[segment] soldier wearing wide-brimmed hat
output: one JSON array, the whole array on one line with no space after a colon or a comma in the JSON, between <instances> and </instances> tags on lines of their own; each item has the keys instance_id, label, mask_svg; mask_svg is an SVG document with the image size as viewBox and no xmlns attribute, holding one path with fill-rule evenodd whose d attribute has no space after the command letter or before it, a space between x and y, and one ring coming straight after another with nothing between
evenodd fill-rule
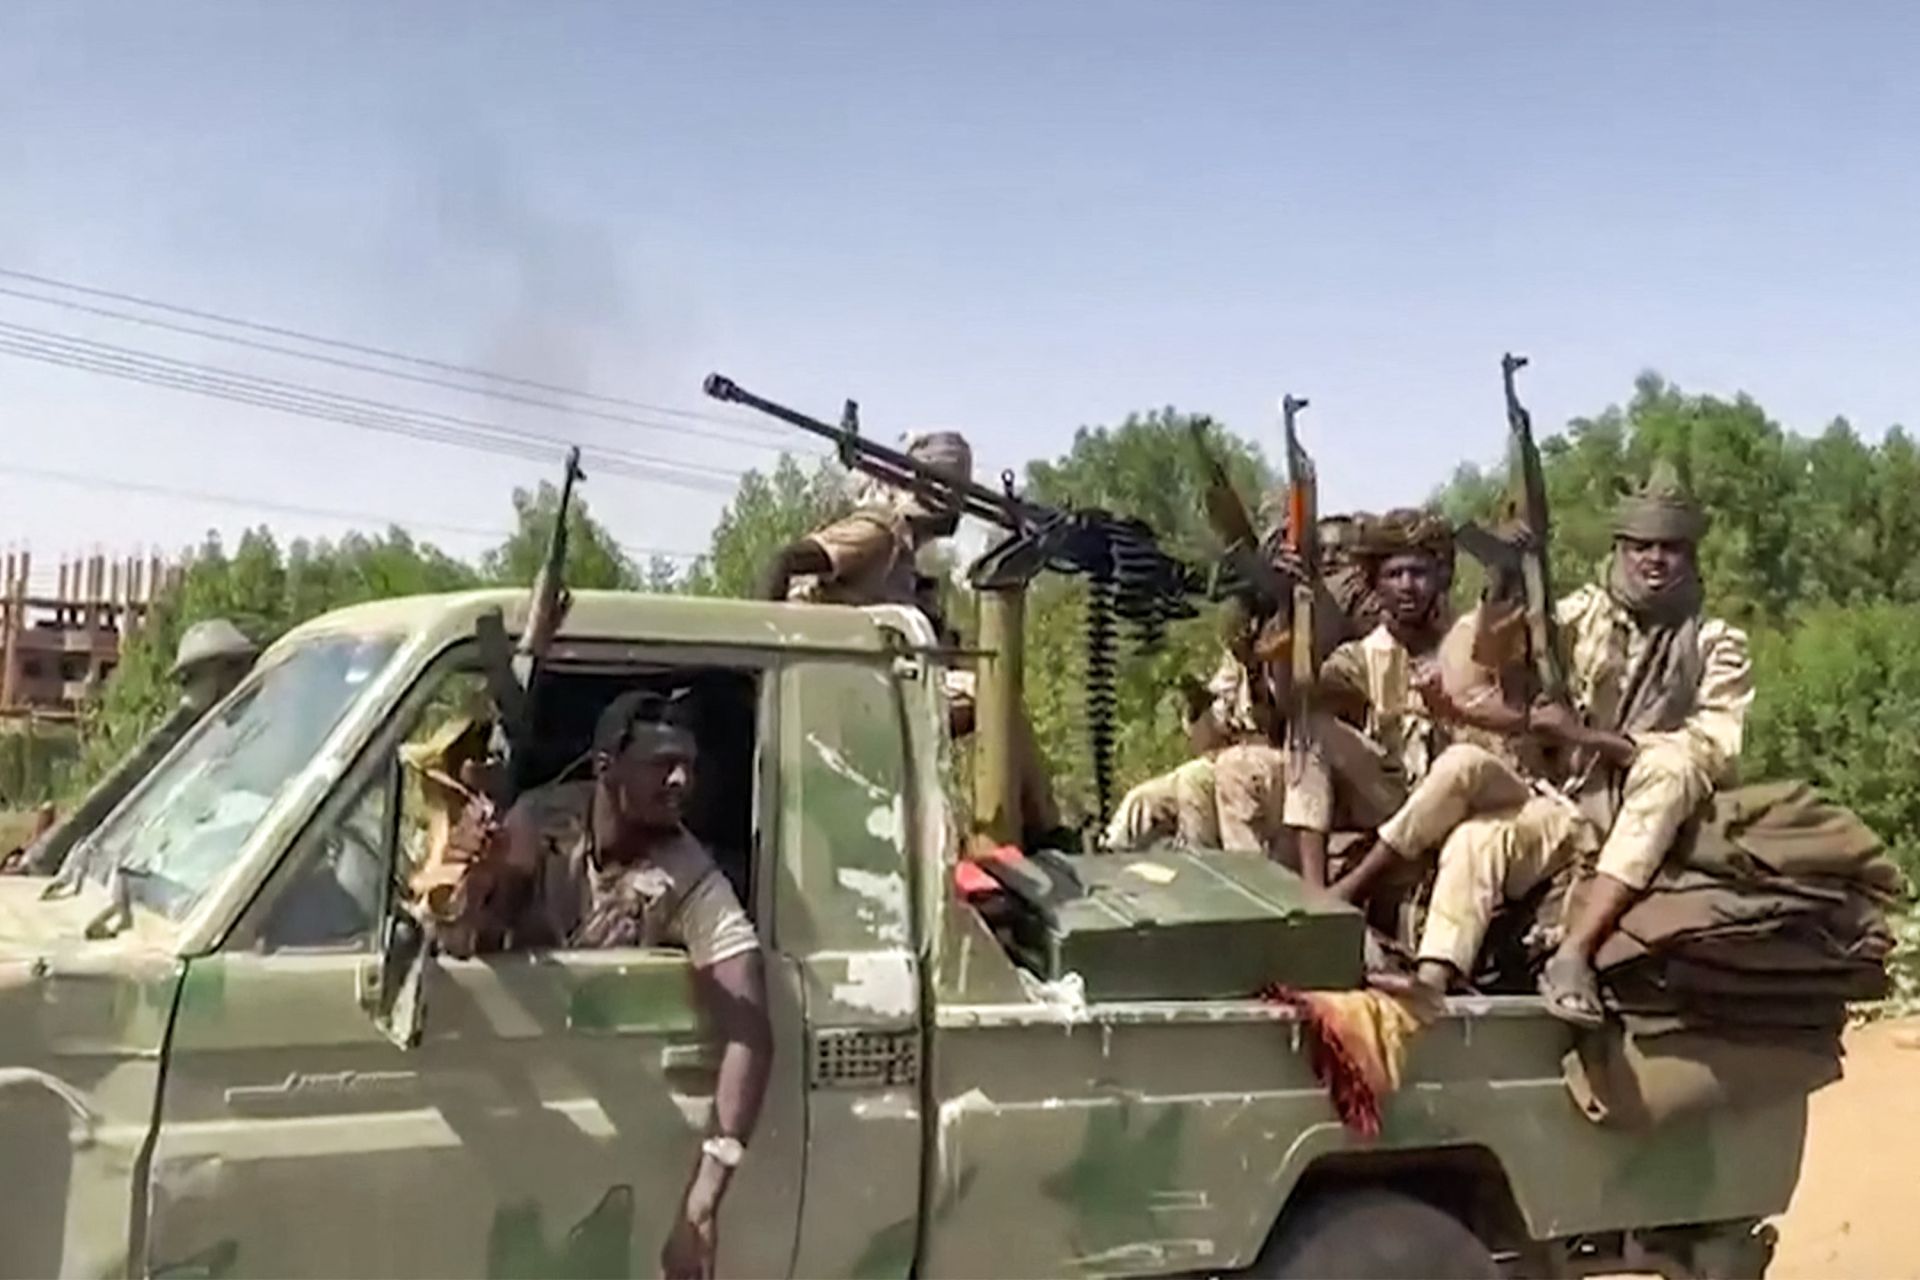
<instances>
[{"instance_id":1,"label":"soldier wearing wide-brimmed hat","mask_svg":"<svg viewBox=\"0 0 1920 1280\"><path fill-rule=\"evenodd\" d=\"M181 690L179 702L166 719L87 793L64 820L43 833L27 850L19 866L31 874L50 874L58 869L70 850L100 824L202 716L241 683L257 656L259 647L227 619L211 619L192 625L181 637L169 675Z\"/></svg>"}]
</instances>

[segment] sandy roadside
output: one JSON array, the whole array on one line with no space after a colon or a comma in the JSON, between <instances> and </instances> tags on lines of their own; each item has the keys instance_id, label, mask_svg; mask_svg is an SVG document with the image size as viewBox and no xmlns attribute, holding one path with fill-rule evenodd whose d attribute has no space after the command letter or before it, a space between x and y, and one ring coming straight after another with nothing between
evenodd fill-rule
<instances>
[{"instance_id":1,"label":"sandy roadside","mask_svg":"<svg viewBox=\"0 0 1920 1280\"><path fill-rule=\"evenodd\" d=\"M1769 1279L1920 1280L1920 1018L1864 1026L1848 1036L1844 1079L1812 1097L1809 1135L1800 1184L1788 1212L1779 1220L1780 1241Z\"/></svg>"}]
</instances>

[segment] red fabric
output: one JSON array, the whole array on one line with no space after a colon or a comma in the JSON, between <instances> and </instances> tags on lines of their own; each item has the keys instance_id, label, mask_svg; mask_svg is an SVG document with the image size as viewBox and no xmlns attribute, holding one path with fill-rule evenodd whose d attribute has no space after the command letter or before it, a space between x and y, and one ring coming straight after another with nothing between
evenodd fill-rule
<instances>
[{"instance_id":1,"label":"red fabric","mask_svg":"<svg viewBox=\"0 0 1920 1280\"><path fill-rule=\"evenodd\" d=\"M999 884L982 868L970 861L961 861L955 867L955 885L960 894L965 898L971 898L995 891Z\"/></svg>"},{"instance_id":2,"label":"red fabric","mask_svg":"<svg viewBox=\"0 0 1920 1280\"><path fill-rule=\"evenodd\" d=\"M1259 993L1262 1000L1298 1011L1305 1029L1309 1064L1316 1079L1326 1088L1335 1111L1347 1129L1364 1138L1377 1138L1381 1127L1381 1098L1363 1066L1348 1049L1327 1009L1309 994L1275 983Z\"/></svg>"},{"instance_id":3,"label":"red fabric","mask_svg":"<svg viewBox=\"0 0 1920 1280\"><path fill-rule=\"evenodd\" d=\"M1009 862L1024 859L1025 855L1014 846L994 846L976 849L955 864L955 887L962 897L969 900L1001 891L1000 883L978 864L985 862Z\"/></svg>"}]
</instances>

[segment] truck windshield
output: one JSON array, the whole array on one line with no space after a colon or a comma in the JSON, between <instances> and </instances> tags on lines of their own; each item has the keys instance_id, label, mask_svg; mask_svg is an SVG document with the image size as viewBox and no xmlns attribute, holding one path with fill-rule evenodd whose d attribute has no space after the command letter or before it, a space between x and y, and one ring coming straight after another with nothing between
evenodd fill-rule
<instances>
[{"instance_id":1,"label":"truck windshield","mask_svg":"<svg viewBox=\"0 0 1920 1280\"><path fill-rule=\"evenodd\" d=\"M384 668L400 644L398 636L324 635L271 655L232 699L202 720L129 801L116 810L95 834L86 853L88 875L105 880L117 870L127 873L131 894L147 906L174 918L183 917L234 861L281 791L315 760L324 741L355 700Z\"/></svg>"}]
</instances>

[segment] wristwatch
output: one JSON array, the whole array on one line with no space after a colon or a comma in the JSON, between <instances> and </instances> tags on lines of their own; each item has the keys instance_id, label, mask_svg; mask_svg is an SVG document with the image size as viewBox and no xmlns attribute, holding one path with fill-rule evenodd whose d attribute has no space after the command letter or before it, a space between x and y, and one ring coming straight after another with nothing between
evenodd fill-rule
<instances>
[{"instance_id":1,"label":"wristwatch","mask_svg":"<svg viewBox=\"0 0 1920 1280\"><path fill-rule=\"evenodd\" d=\"M701 1148L702 1153L728 1169L738 1168L744 1158L745 1146L739 1139L731 1136L718 1135L709 1137L703 1141Z\"/></svg>"}]
</instances>

